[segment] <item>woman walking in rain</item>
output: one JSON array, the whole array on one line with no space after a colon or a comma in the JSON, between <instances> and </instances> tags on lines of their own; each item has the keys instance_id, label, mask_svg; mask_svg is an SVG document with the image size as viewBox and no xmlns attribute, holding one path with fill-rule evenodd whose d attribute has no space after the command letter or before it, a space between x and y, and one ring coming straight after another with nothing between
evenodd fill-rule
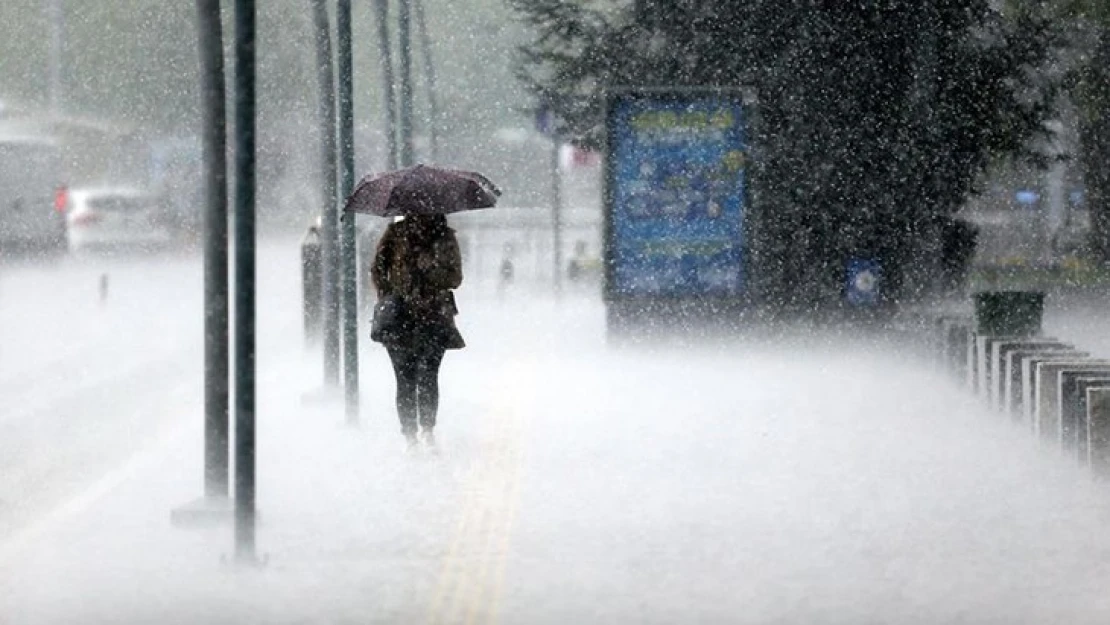
<instances>
[{"instance_id":1,"label":"woman walking in rain","mask_svg":"<svg viewBox=\"0 0 1110 625\"><path fill-rule=\"evenodd\" d=\"M408 216L389 225L379 242L371 270L372 280L378 294L378 301L395 307L394 319L388 329L372 334L372 339L382 343L388 351L396 379L396 405L402 431L411 449L418 445L418 431L427 447L433 447L439 400L439 369L446 350L463 348L465 343L455 324L457 309L452 291L462 282L462 265L458 240L443 214Z\"/></svg>"},{"instance_id":2,"label":"woman walking in rain","mask_svg":"<svg viewBox=\"0 0 1110 625\"><path fill-rule=\"evenodd\" d=\"M387 218L404 217L388 225L379 242L371 268L371 278L379 297L372 321L371 338L387 347L396 378L396 402L401 428L411 449L418 443L421 432L426 445L433 446L439 401L438 373L445 351L466 346L454 322L457 311L453 292L462 282L461 256L458 240L446 220L445 214L494 207L501 192L486 176L476 172L420 164L363 178L347 200L343 213L362 213Z\"/></svg>"}]
</instances>

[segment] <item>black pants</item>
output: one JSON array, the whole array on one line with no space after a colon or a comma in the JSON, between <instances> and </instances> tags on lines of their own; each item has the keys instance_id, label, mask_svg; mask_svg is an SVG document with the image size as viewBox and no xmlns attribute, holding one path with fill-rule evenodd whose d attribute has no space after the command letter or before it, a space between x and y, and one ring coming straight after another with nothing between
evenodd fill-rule
<instances>
[{"instance_id":1,"label":"black pants","mask_svg":"<svg viewBox=\"0 0 1110 625\"><path fill-rule=\"evenodd\" d=\"M396 406L403 434L416 434L418 424L426 430L435 427L439 400L438 377L440 367L445 351L444 347L423 344L412 347L387 347L396 378Z\"/></svg>"}]
</instances>

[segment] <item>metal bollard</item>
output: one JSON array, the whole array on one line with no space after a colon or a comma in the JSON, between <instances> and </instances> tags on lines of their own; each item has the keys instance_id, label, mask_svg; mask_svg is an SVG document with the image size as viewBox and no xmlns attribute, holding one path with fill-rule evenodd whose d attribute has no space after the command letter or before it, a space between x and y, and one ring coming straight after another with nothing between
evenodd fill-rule
<instances>
[{"instance_id":1,"label":"metal bollard","mask_svg":"<svg viewBox=\"0 0 1110 625\"><path fill-rule=\"evenodd\" d=\"M1062 440L1062 425L1060 399L1061 383L1060 376L1067 371L1104 370L1110 366L1110 361L1094 360L1087 356L1079 358L1041 361L1037 363L1034 372L1034 388L1033 419L1034 431L1046 442L1060 444Z\"/></svg>"},{"instance_id":2,"label":"metal bollard","mask_svg":"<svg viewBox=\"0 0 1110 625\"><path fill-rule=\"evenodd\" d=\"M1006 412L1009 402L1006 393L1010 390L1007 382L1012 375L1011 369L1007 368L1008 363L1012 365L1011 353L1029 350L1051 349L1062 344L1053 338L1037 338L994 341L992 345L989 357L988 373L991 385L990 391L990 407Z\"/></svg>"},{"instance_id":3,"label":"metal bollard","mask_svg":"<svg viewBox=\"0 0 1110 625\"><path fill-rule=\"evenodd\" d=\"M1110 477L1110 388L1089 388L1087 392L1087 434L1088 446L1087 463L1096 477L1103 479Z\"/></svg>"},{"instance_id":4,"label":"metal bollard","mask_svg":"<svg viewBox=\"0 0 1110 625\"><path fill-rule=\"evenodd\" d=\"M1062 373L1060 377L1061 389L1061 405L1062 441L1065 449L1069 454L1073 454L1086 465L1089 445L1087 415L1088 389L1110 387L1110 371L1072 371Z\"/></svg>"},{"instance_id":5,"label":"metal bollard","mask_svg":"<svg viewBox=\"0 0 1110 625\"><path fill-rule=\"evenodd\" d=\"M992 395L992 359L993 343L1001 341L1012 341L1033 338L1041 335L1044 293L1037 291L988 291L976 293L974 297L975 329L974 374L972 378L974 392L990 402Z\"/></svg>"},{"instance_id":6,"label":"metal bollard","mask_svg":"<svg viewBox=\"0 0 1110 625\"><path fill-rule=\"evenodd\" d=\"M323 311L322 272L322 244L318 227L310 226L301 245L302 285L302 308L305 340L311 343L319 340L322 332Z\"/></svg>"},{"instance_id":7,"label":"metal bollard","mask_svg":"<svg viewBox=\"0 0 1110 625\"><path fill-rule=\"evenodd\" d=\"M1001 381L1003 386L1002 410L1009 415L1013 421L1021 421L1024 417L1024 396L1025 392L1023 372L1024 361L1047 355L1059 354L1065 356L1075 356L1078 352L1072 345L1060 342L1051 342L1024 349L1016 349L1005 353L1002 365L1003 377Z\"/></svg>"}]
</instances>

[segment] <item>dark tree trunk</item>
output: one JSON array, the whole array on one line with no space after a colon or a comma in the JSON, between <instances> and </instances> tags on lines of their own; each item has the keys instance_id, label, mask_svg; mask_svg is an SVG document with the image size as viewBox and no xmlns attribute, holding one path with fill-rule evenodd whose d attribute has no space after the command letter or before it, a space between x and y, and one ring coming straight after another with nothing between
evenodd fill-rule
<instances>
[{"instance_id":1,"label":"dark tree trunk","mask_svg":"<svg viewBox=\"0 0 1110 625\"><path fill-rule=\"evenodd\" d=\"M1110 104L1110 28L1103 28L1095 52L1087 70L1080 142L1086 199L1090 220L1091 251L1095 260L1102 263L1110 263L1110 115L1105 114Z\"/></svg>"}]
</instances>

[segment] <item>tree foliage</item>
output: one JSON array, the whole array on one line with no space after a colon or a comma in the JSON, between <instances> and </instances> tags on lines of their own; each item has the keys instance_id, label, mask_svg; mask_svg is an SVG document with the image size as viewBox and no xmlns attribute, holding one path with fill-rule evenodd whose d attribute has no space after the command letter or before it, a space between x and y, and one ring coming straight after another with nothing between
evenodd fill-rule
<instances>
[{"instance_id":1,"label":"tree foliage","mask_svg":"<svg viewBox=\"0 0 1110 625\"><path fill-rule=\"evenodd\" d=\"M570 132L586 142L598 143L604 89L617 85L754 86L759 95L762 200L757 215L762 240L755 242L757 270L766 280L767 296L779 302L811 305L837 296L845 259L858 255L882 258L895 296L910 294L927 281L912 269L925 266L939 245L940 224L958 209L991 159L999 155L1032 156L1034 141L1047 135L1043 123L1053 107L1054 86L1035 72L1047 59L1055 39L1049 21L1033 10L1007 17L982 0L889 0L860 3L760 0L640 0L618 12L605 12L599 4L572 0L510 0L538 37L522 50L521 73L537 96L555 105Z\"/></svg>"}]
</instances>

